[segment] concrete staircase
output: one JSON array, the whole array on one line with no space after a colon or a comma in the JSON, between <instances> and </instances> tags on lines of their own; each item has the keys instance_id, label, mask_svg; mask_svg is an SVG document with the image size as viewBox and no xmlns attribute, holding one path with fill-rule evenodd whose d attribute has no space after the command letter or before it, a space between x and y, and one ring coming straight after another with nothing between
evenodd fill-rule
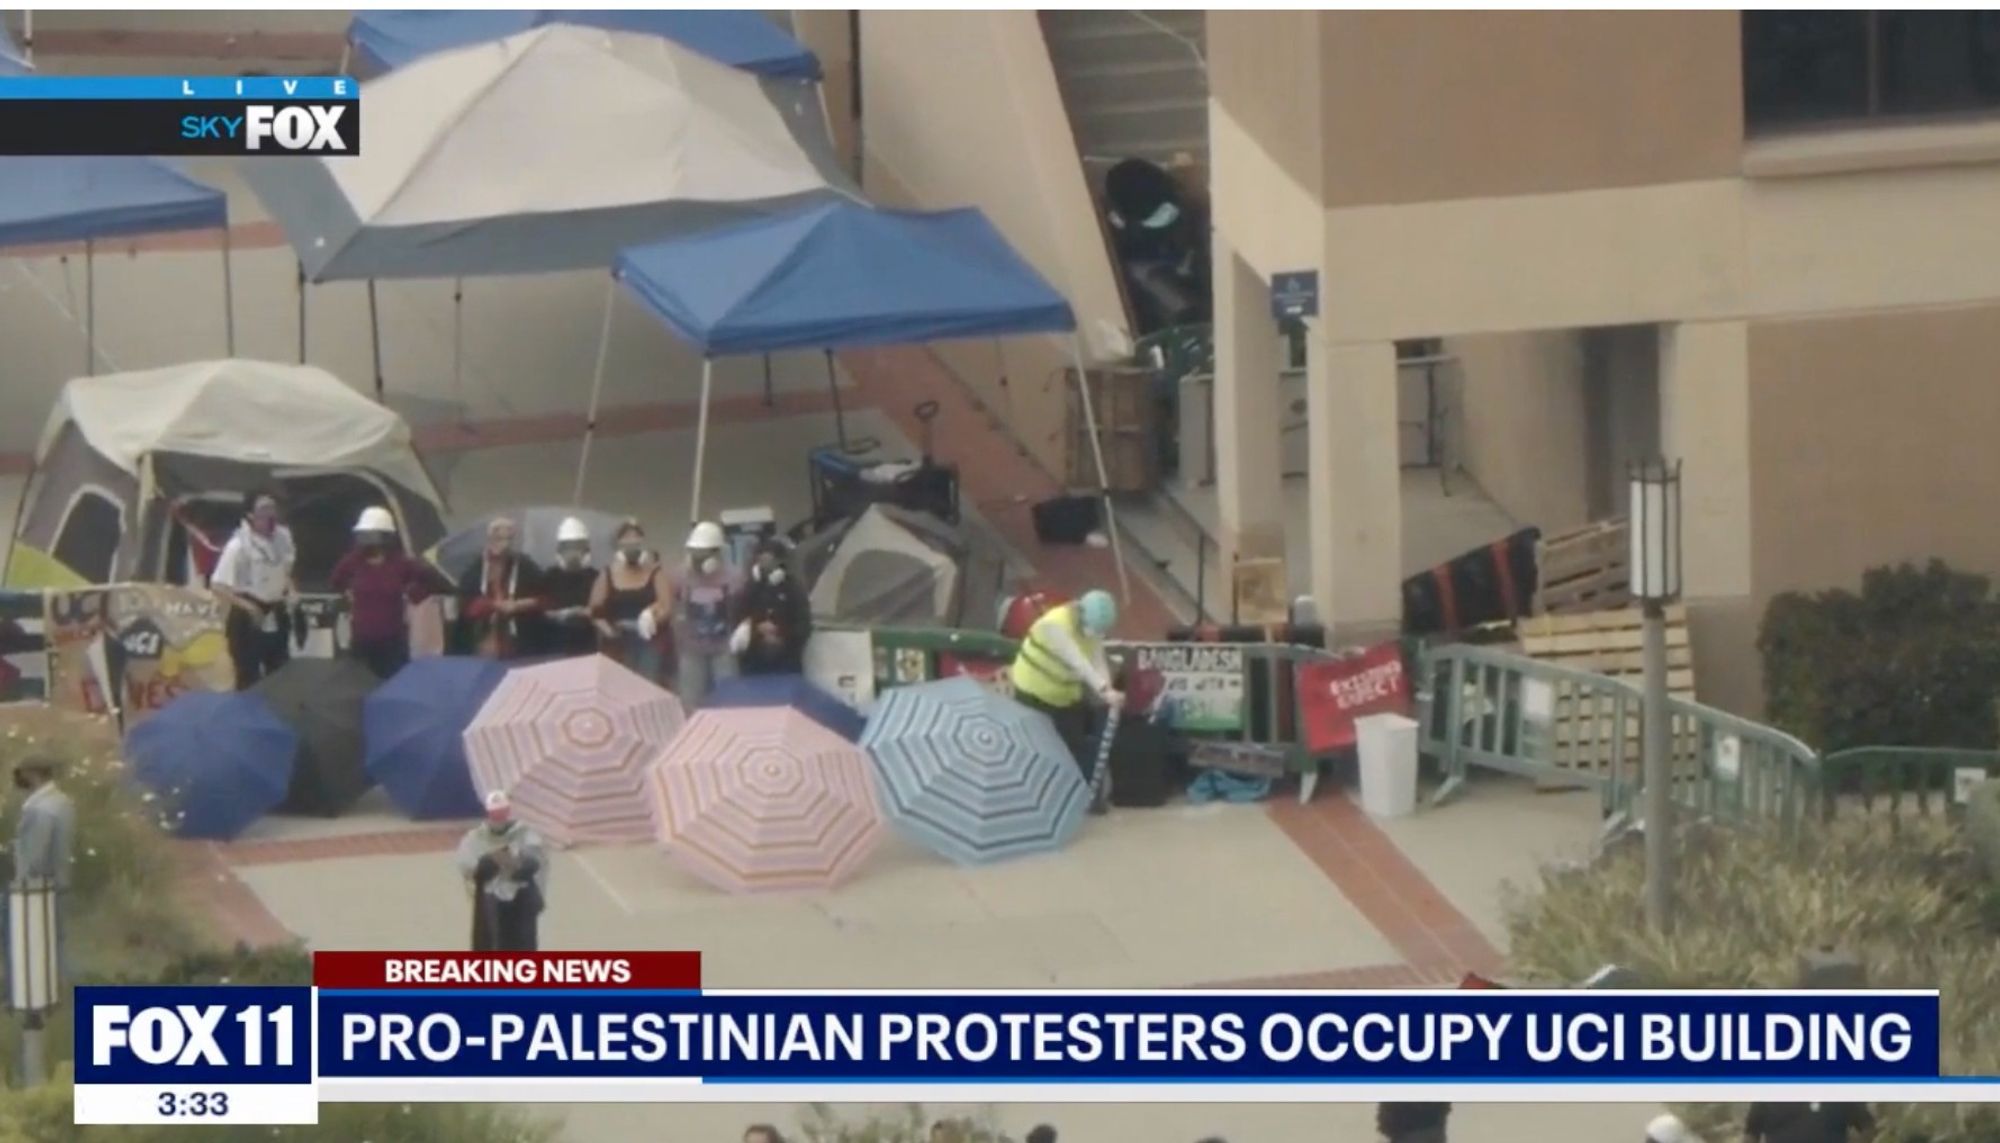
<instances>
[{"instance_id":1,"label":"concrete staircase","mask_svg":"<svg viewBox=\"0 0 2000 1143\"><path fill-rule=\"evenodd\" d=\"M1111 162L1135 156L1166 165L1183 153L1205 163L1207 147L1207 80L1205 60L1205 13L1200 10L1044 10L1040 14L1052 61L1083 159L1095 179Z\"/></svg>"}]
</instances>

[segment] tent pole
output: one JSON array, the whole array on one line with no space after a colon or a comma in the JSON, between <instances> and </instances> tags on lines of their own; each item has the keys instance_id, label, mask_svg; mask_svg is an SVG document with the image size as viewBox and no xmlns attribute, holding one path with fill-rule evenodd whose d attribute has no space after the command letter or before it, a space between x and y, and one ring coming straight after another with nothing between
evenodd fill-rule
<instances>
[{"instance_id":1,"label":"tent pole","mask_svg":"<svg viewBox=\"0 0 2000 1143\"><path fill-rule=\"evenodd\" d=\"M307 362L307 280L302 260L297 260L297 283L298 342L298 363L302 365Z\"/></svg>"},{"instance_id":2,"label":"tent pole","mask_svg":"<svg viewBox=\"0 0 2000 1143\"><path fill-rule=\"evenodd\" d=\"M463 317L463 278L456 278L454 282L453 305L453 398L459 404L461 424L471 424L469 407L463 396L463 344L464 340Z\"/></svg>"},{"instance_id":3,"label":"tent pole","mask_svg":"<svg viewBox=\"0 0 2000 1143\"><path fill-rule=\"evenodd\" d=\"M97 362L94 260L94 241L87 239L85 243L85 261L86 293L85 310L86 362L85 375L95 375Z\"/></svg>"},{"instance_id":4,"label":"tent pole","mask_svg":"<svg viewBox=\"0 0 2000 1143\"><path fill-rule=\"evenodd\" d=\"M348 75L348 68L351 62L352 50L352 43L350 41L344 44L342 53L335 74L341 76Z\"/></svg>"},{"instance_id":5,"label":"tent pole","mask_svg":"<svg viewBox=\"0 0 2000 1143\"><path fill-rule=\"evenodd\" d=\"M229 227L226 221L220 229L226 356L234 358L236 354L236 340L234 306L232 242Z\"/></svg>"},{"instance_id":6,"label":"tent pole","mask_svg":"<svg viewBox=\"0 0 2000 1143\"><path fill-rule=\"evenodd\" d=\"M608 276L603 318L589 397L586 424L581 453L573 488L573 506L581 507L587 473L597 422L602 385L606 369L616 294L617 277L615 273Z\"/></svg>"},{"instance_id":7,"label":"tent pole","mask_svg":"<svg viewBox=\"0 0 2000 1143\"><path fill-rule=\"evenodd\" d=\"M1095 410L1084 361L1080 332L1072 336L1072 352L1077 385L1103 504L1105 528L1113 553L1119 579L1121 598L1129 603L1130 583L1115 513Z\"/></svg>"},{"instance_id":8,"label":"tent pole","mask_svg":"<svg viewBox=\"0 0 2000 1143\"><path fill-rule=\"evenodd\" d=\"M834 352L830 350L823 350L830 398L836 424L837 444L843 455L847 452L847 441L844 422L844 409L836 370Z\"/></svg>"},{"instance_id":9,"label":"tent pole","mask_svg":"<svg viewBox=\"0 0 2000 1143\"><path fill-rule=\"evenodd\" d=\"M366 282L375 395L378 404L385 404L385 383L376 282L372 277Z\"/></svg>"},{"instance_id":10,"label":"tent pole","mask_svg":"<svg viewBox=\"0 0 2000 1143\"><path fill-rule=\"evenodd\" d=\"M765 353L762 357L764 388L764 399L767 409L775 407L773 372L771 354Z\"/></svg>"},{"instance_id":11,"label":"tent pole","mask_svg":"<svg viewBox=\"0 0 2000 1143\"><path fill-rule=\"evenodd\" d=\"M713 370L713 358L704 356L703 364L692 487L690 525L700 522L706 449Z\"/></svg>"},{"instance_id":12,"label":"tent pole","mask_svg":"<svg viewBox=\"0 0 2000 1143\"><path fill-rule=\"evenodd\" d=\"M22 46L24 61L32 66L34 58L34 28L33 10L23 10L23 42Z\"/></svg>"}]
</instances>

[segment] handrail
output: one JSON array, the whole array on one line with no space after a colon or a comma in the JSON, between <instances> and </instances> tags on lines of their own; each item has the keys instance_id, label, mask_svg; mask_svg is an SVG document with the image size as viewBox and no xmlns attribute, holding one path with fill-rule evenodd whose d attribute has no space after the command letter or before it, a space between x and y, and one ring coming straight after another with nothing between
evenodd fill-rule
<instances>
[{"instance_id":1,"label":"handrail","mask_svg":"<svg viewBox=\"0 0 2000 1143\"><path fill-rule=\"evenodd\" d=\"M1207 64L1202 46L1192 38L1176 30L1142 10L1123 10L1130 16L1161 34L1180 43L1187 49L1197 65L1206 75Z\"/></svg>"}]
</instances>

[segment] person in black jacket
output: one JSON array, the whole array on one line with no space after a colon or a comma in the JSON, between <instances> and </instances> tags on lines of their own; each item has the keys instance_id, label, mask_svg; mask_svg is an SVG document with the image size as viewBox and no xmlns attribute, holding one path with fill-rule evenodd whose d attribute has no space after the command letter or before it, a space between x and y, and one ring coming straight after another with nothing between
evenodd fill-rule
<instances>
[{"instance_id":1,"label":"person in black jacket","mask_svg":"<svg viewBox=\"0 0 2000 1143\"><path fill-rule=\"evenodd\" d=\"M532 644L532 622L544 611L542 570L533 560L516 549L517 526L509 519L497 518L487 524L487 546L480 559L461 576L456 585L461 611L457 643L459 651L505 661L522 656L525 643Z\"/></svg>"},{"instance_id":2,"label":"person in black jacket","mask_svg":"<svg viewBox=\"0 0 2000 1143\"><path fill-rule=\"evenodd\" d=\"M1446 1123L1451 1110L1450 1103L1383 1103L1378 1105L1377 1130L1386 1143L1446 1143Z\"/></svg>"},{"instance_id":3,"label":"person in black jacket","mask_svg":"<svg viewBox=\"0 0 2000 1143\"><path fill-rule=\"evenodd\" d=\"M789 566L789 547L776 537L763 539L757 546L742 597L741 622L731 643L738 654L739 670L745 675L803 674L803 652L812 630L811 601Z\"/></svg>"},{"instance_id":4,"label":"person in black jacket","mask_svg":"<svg viewBox=\"0 0 2000 1143\"><path fill-rule=\"evenodd\" d=\"M593 655L598 649L598 632L593 623L591 608L592 594L603 572L591 563L591 540L586 524L573 517L562 520L557 533L557 564L543 569L541 594L547 610L522 624L532 635L532 654L566 658Z\"/></svg>"}]
</instances>

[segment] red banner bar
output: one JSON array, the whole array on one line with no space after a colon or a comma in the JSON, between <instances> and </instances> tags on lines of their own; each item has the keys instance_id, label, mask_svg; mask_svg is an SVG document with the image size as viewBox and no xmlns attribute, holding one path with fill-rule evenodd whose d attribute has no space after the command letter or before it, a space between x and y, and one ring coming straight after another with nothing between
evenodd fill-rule
<instances>
[{"instance_id":1,"label":"red banner bar","mask_svg":"<svg viewBox=\"0 0 2000 1143\"><path fill-rule=\"evenodd\" d=\"M414 989L583 989L690 990L700 988L701 958L698 952L662 951L602 953L496 953L323 951L314 953L314 985L321 988L356 990Z\"/></svg>"}]
</instances>

